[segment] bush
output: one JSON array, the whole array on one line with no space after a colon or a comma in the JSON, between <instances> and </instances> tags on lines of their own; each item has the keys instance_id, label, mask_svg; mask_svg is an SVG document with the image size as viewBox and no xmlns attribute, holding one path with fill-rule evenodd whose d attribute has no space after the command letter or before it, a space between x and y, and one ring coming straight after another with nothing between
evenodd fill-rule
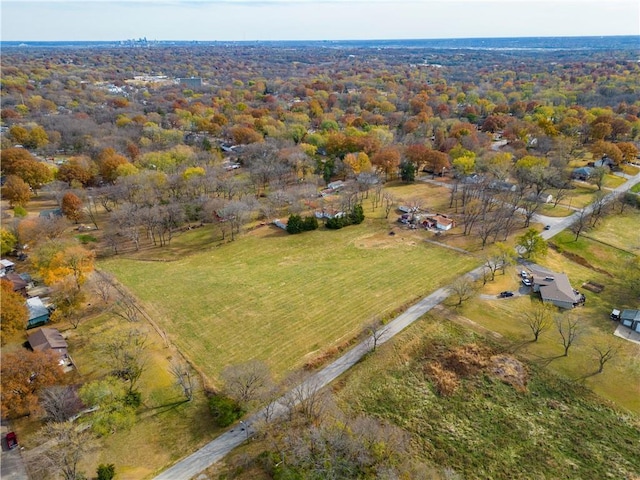
<instances>
[{"instance_id":1,"label":"bush","mask_svg":"<svg viewBox=\"0 0 640 480\"><path fill-rule=\"evenodd\" d=\"M112 480L115 476L115 468L114 464L100 464L97 469L97 480Z\"/></svg>"},{"instance_id":2,"label":"bush","mask_svg":"<svg viewBox=\"0 0 640 480\"><path fill-rule=\"evenodd\" d=\"M84 245L85 245L91 242L97 242L97 238L92 235L88 234L80 234L82 235L77 235L76 238Z\"/></svg>"},{"instance_id":3,"label":"bush","mask_svg":"<svg viewBox=\"0 0 640 480\"><path fill-rule=\"evenodd\" d=\"M138 391L130 391L125 395L124 400L124 404L131 407L136 408L138 408L141 404L141 393Z\"/></svg>"},{"instance_id":4,"label":"bush","mask_svg":"<svg viewBox=\"0 0 640 480\"><path fill-rule=\"evenodd\" d=\"M301 233L305 231L309 231L314 230L318 228L318 222L315 216L310 216L303 219L301 216L292 214L289 218L287 226L287 232L291 234Z\"/></svg>"},{"instance_id":5,"label":"bush","mask_svg":"<svg viewBox=\"0 0 640 480\"><path fill-rule=\"evenodd\" d=\"M239 404L230 398L223 396L217 395L210 398L209 403L209 407L212 415L217 426L222 427L227 427L243 416L245 412Z\"/></svg>"},{"instance_id":6,"label":"bush","mask_svg":"<svg viewBox=\"0 0 640 480\"><path fill-rule=\"evenodd\" d=\"M22 206L20 205L16 205L14 208L14 216L17 217L22 218L26 217L28 213L26 209Z\"/></svg>"}]
</instances>

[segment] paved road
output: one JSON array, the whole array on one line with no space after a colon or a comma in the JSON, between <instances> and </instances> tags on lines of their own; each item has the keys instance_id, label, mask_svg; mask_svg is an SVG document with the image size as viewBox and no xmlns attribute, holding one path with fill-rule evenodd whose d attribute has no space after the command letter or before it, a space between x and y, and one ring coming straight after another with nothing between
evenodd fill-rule
<instances>
[{"instance_id":1,"label":"paved road","mask_svg":"<svg viewBox=\"0 0 640 480\"><path fill-rule=\"evenodd\" d=\"M3 480L28 480L29 478L26 472L20 449L19 447L12 450L8 450L6 443L5 436L11 429L10 424L4 418L0 423L0 432L2 439L2 451L0 459L0 478Z\"/></svg>"},{"instance_id":2,"label":"paved road","mask_svg":"<svg viewBox=\"0 0 640 480\"><path fill-rule=\"evenodd\" d=\"M539 215L534 215L533 221L546 225L550 225L551 228L542 232L541 236L546 240L550 239L561 231L569 227L578 220L581 212L577 212L566 217L550 217ZM634 176L626 176L627 180L625 183L612 190L605 196L604 201L607 203L611 202L617 194L629 191L635 184L640 182L640 173ZM586 214L592 213L593 205L589 205L584 209Z\"/></svg>"},{"instance_id":3,"label":"paved road","mask_svg":"<svg viewBox=\"0 0 640 480\"><path fill-rule=\"evenodd\" d=\"M239 425L218 437L194 453L158 475L154 480L188 480L223 458L232 450L247 440L251 432L250 426L259 418L264 418L264 410L257 413L245 421L244 425ZM312 376L296 389L299 395L303 397L327 385L345 372L363 358L373 347L372 339L370 338L359 344L342 356ZM378 346L391 339L449 296L448 287L443 287L424 298L386 325L384 330L377 342ZM290 404L285 396L278 400L272 405L275 416L282 415L287 411L286 403ZM482 274L482 266L466 274L473 279L479 279Z\"/></svg>"},{"instance_id":4,"label":"paved road","mask_svg":"<svg viewBox=\"0 0 640 480\"><path fill-rule=\"evenodd\" d=\"M255 414L233 429L229 430L200 449L177 463L157 476L154 480L188 480L225 457L228 453L248 439L252 432L250 426L258 419L264 417L264 410ZM373 347L372 339L367 339L305 381L297 390L303 396L326 386L362 359ZM448 287L442 287L415 304L387 325L377 344L381 345L395 336L449 296ZM540 216L535 220L545 224L553 224L551 229L543 232L542 236L547 240L572 224L579 217L577 213L560 219ZM627 191L636 183L640 182L640 173L630 179L607 195L607 201L612 200L615 194ZM287 400L286 395L272 404L275 416L282 415L287 411ZM481 278L483 267L479 267L465 275L475 279ZM585 210L589 211L592 207L588 206Z\"/></svg>"}]
</instances>

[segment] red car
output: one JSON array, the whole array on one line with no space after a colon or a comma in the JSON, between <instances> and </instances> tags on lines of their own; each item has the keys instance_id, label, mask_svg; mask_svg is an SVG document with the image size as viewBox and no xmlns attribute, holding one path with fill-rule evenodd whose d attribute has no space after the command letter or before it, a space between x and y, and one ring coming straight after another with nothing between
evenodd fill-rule
<instances>
[{"instance_id":1,"label":"red car","mask_svg":"<svg viewBox=\"0 0 640 480\"><path fill-rule=\"evenodd\" d=\"M6 436L6 441L8 449L12 449L18 446L17 436L16 436L15 432L8 432Z\"/></svg>"}]
</instances>

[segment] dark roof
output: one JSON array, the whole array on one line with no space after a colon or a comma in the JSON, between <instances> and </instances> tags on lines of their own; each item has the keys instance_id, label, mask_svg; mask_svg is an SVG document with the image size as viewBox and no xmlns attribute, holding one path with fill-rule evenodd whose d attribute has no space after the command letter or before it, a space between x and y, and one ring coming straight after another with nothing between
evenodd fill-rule
<instances>
[{"instance_id":1,"label":"dark roof","mask_svg":"<svg viewBox=\"0 0 640 480\"><path fill-rule=\"evenodd\" d=\"M635 310L627 309L622 311L620 315L620 320L629 320L635 322L640 322L640 310Z\"/></svg>"},{"instance_id":2,"label":"dark roof","mask_svg":"<svg viewBox=\"0 0 640 480\"><path fill-rule=\"evenodd\" d=\"M25 290L29 284L18 274L13 272L10 272L5 274L4 278L10 281L13 285L13 290L16 291Z\"/></svg>"},{"instance_id":3,"label":"dark roof","mask_svg":"<svg viewBox=\"0 0 640 480\"><path fill-rule=\"evenodd\" d=\"M68 345L64 338L58 330L54 328L43 327L28 336L28 341L34 351L43 351L54 350L66 354Z\"/></svg>"}]
</instances>

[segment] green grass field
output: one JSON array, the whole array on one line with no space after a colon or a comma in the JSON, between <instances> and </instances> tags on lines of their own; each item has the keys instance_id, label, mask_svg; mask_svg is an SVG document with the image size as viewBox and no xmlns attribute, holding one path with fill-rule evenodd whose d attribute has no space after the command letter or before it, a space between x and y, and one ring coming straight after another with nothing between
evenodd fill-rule
<instances>
[{"instance_id":1,"label":"green grass field","mask_svg":"<svg viewBox=\"0 0 640 480\"><path fill-rule=\"evenodd\" d=\"M637 193L640 193L640 183L636 183L631 189L630 188L631 192Z\"/></svg>"},{"instance_id":2,"label":"green grass field","mask_svg":"<svg viewBox=\"0 0 640 480\"><path fill-rule=\"evenodd\" d=\"M122 283L132 290L181 351L213 381L224 367L254 358L266 361L278 376L321 355L329 349L346 343L360 332L364 323L376 316L387 316L445 284L477 264L477 260L424 242L410 231L389 236L387 223L381 220L368 220L363 224L336 231L324 230L291 236L272 226L261 227L238 241L166 262L113 258L101 262L100 268L113 272Z\"/></svg>"}]
</instances>

